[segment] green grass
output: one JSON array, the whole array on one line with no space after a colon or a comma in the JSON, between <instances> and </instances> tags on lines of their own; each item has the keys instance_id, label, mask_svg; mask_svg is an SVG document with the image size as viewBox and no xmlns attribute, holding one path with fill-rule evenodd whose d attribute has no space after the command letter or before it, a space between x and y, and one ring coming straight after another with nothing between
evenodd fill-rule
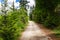
<instances>
[{"instance_id":1,"label":"green grass","mask_svg":"<svg viewBox=\"0 0 60 40\"><path fill-rule=\"evenodd\" d=\"M54 34L56 37L60 37L60 26L58 27L53 30Z\"/></svg>"}]
</instances>

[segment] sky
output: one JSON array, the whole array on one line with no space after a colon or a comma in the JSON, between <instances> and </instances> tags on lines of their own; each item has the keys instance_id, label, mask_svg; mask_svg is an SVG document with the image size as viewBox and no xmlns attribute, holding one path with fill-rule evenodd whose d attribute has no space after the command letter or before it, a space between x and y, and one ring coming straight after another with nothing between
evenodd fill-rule
<instances>
[{"instance_id":1,"label":"sky","mask_svg":"<svg viewBox=\"0 0 60 40\"><path fill-rule=\"evenodd\" d=\"M15 8L19 8L19 0L14 0L15 5L14 3L15 7ZM27 1L31 2L27 4L30 6L36 5L35 4L34 0L27 0ZM7 2L9 7L12 7L13 0L8 0ZM3 0L0 0L0 8L1 6L1 2L3 2Z\"/></svg>"},{"instance_id":2,"label":"sky","mask_svg":"<svg viewBox=\"0 0 60 40\"><path fill-rule=\"evenodd\" d=\"M34 5L35 7L35 3L34 0L26 0L31 2L27 4L29 5L32 6Z\"/></svg>"},{"instance_id":3,"label":"sky","mask_svg":"<svg viewBox=\"0 0 60 40\"><path fill-rule=\"evenodd\" d=\"M14 2L15 8L19 8L19 0L14 0ZM13 0L8 0L7 3L8 1L8 6L11 7L13 2Z\"/></svg>"}]
</instances>

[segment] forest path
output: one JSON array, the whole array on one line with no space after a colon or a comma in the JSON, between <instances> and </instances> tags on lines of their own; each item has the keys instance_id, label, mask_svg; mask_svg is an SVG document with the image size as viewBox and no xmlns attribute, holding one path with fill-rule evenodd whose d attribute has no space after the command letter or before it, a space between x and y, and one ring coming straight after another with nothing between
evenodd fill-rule
<instances>
[{"instance_id":1,"label":"forest path","mask_svg":"<svg viewBox=\"0 0 60 40\"><path fill-rule=\"evenodd\" d=\"M42 28L38 27L42 25L39 25L36 23L32 21L29 21L29 23L25 31L23 32L20 40L52 40L51 37L47 36L47 34L49 34L50 30L48 33L48 29L46 32L45 29L40 29Z\"/></svg>"}]
</instances>

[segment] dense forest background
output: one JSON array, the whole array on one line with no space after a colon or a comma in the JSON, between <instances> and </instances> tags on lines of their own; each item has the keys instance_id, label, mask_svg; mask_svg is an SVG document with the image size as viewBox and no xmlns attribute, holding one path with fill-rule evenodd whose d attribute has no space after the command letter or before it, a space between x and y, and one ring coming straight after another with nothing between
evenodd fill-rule
<instances>
[{"instance_id":1,"label":"dense forest background","mask_svg":"<svg viewBox=\"0 0 60 40\"><path fill-rule=\"evenodd\" d=\"M46 28L51 29L56 33L56 36L59 36L60 34L60 0L35 0L36 4L36 5L32 13L31 15L30 13L30 16L31 20L32 20L38 23L43 24Z\"/></svg>"},{"instance_id":2,"label":"dense forest background","mask_svg":"<svg viewBox=\"0 0 60 40\"><path fill-rule=\"evenodd\" d=\"M32 19L37 22L40 23L44 24L47 28L48 25L48 29L50 27L51 28L55 28L55 27L60 25L60 14L59 16L60 13L58 11L58 6L60 6L59 3L60 3L59 0L37 0L39 1L36 0L36 6L34 11L33 9L32 15Z\"/></svg>"}]
</instances>

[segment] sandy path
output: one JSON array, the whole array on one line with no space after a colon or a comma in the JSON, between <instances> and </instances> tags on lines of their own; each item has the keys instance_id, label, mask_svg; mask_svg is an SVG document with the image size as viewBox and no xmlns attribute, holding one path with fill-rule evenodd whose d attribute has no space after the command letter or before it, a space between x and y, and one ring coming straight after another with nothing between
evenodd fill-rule
<instances>
[{"instance_id":1,"label":"sandy path","mask_svg":"<svg viewBox=\"0 0 60 40\"><path fill-rule=\"evenodd\" d=\"M31 21L29 21L29 23L25 31L23 32L20 40L52 40L50 37L46 36L45 32L43 32L35 22Z\"/></svg>"}]
</instances>

